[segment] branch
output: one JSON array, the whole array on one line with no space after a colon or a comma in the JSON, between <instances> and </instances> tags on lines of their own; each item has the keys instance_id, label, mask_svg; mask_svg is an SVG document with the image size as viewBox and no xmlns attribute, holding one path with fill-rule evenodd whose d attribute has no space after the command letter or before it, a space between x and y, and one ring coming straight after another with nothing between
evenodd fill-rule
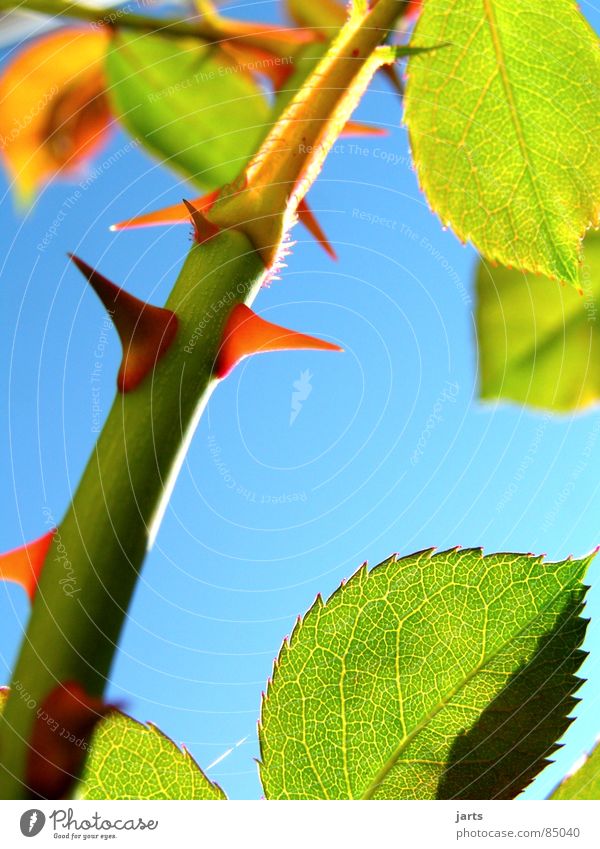
<instances>
[{"instance_id":1,"label":"branch","mask_svg":"<svg viewBox=\"0 0 600 849\"><path fill-rule=\"evenodd\" d=\"M183 20L137 15L118 8L101 10L76 3L64 3L57 0L0 0L0 11L25 11L37 12L53 18L63 17L76 19L99 27L103 26L130 29L148 33L156 33L166 36L199 38L210 41L223 41L222 36L212 23L211 19L201 16Z\"/></svg>"},{"instance_id":2,"label":"branch","mask_svg":"<svg viewBox=\"0 0 600 849\"><path fill-rule=\"evenodd\" d=\"M245 190L225 192L208 211L192 210L198 244L193 247L165 306L177 319L178 332L165 355L151 362L152 370L132 391L117 395L75 495L46 557L27 632L13 676L12 690L0 723L0 798L27 798L27 768L31 737L37 713L55 686L73 681L93 697L102 695L126 614L146 552L151 545L194 430L220 375L219 356L234 308L253 302L266 276L274 271L291 219L337 135L347 121L376 68L391 55L375 54L404 8L404 0L383 0L359 18L356 13L292 100L242 176ZM279 182L270 198L263 232L257 236L256 222L264 215L264 195L269 175L268 160ZM99 293L113 291L96 275L91 274ZM41 9L41 0L29 1L26 7ZM63 578L69 569L68 593ZM280 187L293 187L292 195ZM57 6L43 1L45 9Z\"/></svg>"}]
</instances>

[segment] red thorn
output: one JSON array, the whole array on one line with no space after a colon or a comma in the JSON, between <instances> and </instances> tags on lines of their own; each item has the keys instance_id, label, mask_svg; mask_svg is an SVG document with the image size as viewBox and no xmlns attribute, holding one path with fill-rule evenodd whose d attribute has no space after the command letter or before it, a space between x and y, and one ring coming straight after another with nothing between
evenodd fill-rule
<instances>
[{"instance_id":1,"label":"red thorn","mask_svg":"<svg viewBox=\"0 0 600 849\"><path fill-rule=\"evenodd\" d=\"M26 784L34 796L45 799L61 799L66 797L79 774L87 753L89 740L97 722L115 706L105 704L100 698L88 695L81 685L74 681L56 685L38 707L30 740L26 772Z\"/></svg>"},{"instance_id":2,"label":"red thorn","mask_svg":"<svg viewBox=\"0 0 600 849\"><path fill-rule=\"evenodd\" d=\"M158 226L181 223L186 223L189 219L189 214L183 204L179 203L140 216L111 225L111 230L116 231L152 226ZM205 213L209 211L219 196L221 189L217 189L192 201L195 210Z\"/></svg>"},{"instance_id":3,"label":"red thorn","mask_svg":"<svg viewBox=\"0 0 600 849\"><path fill-rule=\"evenodd\" d=\"M389 131L385 128L383 128L372 125L354 121L351 120L346 123L340 135L342 137L380 137L389 135Z\"/></svg>"},{"instance_id":4,"label":"red thorn","mask_svg":"<svg viewBox=\"0 0 600 849\"><path fill-rule=\"evenodd\" d=\"M422 0L408 0L407 8L404 14L404 19L408 22L413 22L419 17L422 7Z\"/></svg>"},{"instance_id":5,"label":"red thorn","mask_svg":"<svg viewBox=\"0 0 600 849\"><path fill-rule=\"evenodd\" d=\"M337 255L330 243L321 227L307 203L306 199L302 199L298 205L297 211L299 220L308 230L311 234L322 246L326 252L332 259L337 260Z\"/></svg>"},{"instance_id":6,"label":"red thorn","mask_svg":"<svg viewBox=\"0 0 600 849\"><path fill-rule=\"evenodd\" d=\"M33 600L41 572L43 568L46 556L55 534L55 528L38 539L0 555L0 580L12 581L21 585L26 591L31 602Z\"/></svg>"},{"instance_id":7,"label":"red thorn","mask_svg":"<svg viewBox=\"0 0 600 849\"><path fill-rule=\"evenodd\" d=\"M244 357L262 352L303 349L342 351L340 347L331 343L275 325L262 319L244 304L238 304L233 309L225 326L222 345L218 355L215 371L216 378L225 378Z\"/></svg>"},{"instance_id":8,"label":"red thorn","mask_svg":"<svg viewBox=\"0 0 600 849\"><path fill-rule=\"evenodd\" d=\"M160 358L166 353L176 334L178 323L176 315L170 310L150 305L122 290L78 257L68 254L81 272L87 279L109 313L118 332L123 350L123 356L117 379L118 391L125 393L133 390L153 369Z\"/></svg>"},{"instance_id":9,"label":"red thorn","mask_svg":"<svg viewBox=\"0 0 600 849\"><path fill-rule=\"evenodd\" d=\"M207 219L202 210L195 206L190 202L184 199L183 202L188 212L194 227L194 236L195 240L198 244L202 244L214 236L219 232L219 228Z\"/></svg>"}]
</instances>

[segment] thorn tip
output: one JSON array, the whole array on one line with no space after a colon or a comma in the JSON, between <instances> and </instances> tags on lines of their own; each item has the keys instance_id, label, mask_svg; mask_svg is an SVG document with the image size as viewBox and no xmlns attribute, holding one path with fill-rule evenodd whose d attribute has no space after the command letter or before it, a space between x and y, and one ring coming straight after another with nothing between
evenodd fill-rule
<instances>
[{"instance_id":1,"label":"thorn tip","mask_svg":"<svg viewBox=\"0 0 600 849\"><path fill-rule=\"evenodd\" d=\"M151 305L131 295L118 287L74 254L69 254L70 258L88 281L105 307L111 317L119 335L123 351L123 356L117 379L118 390L123 393L133 390L154 369L157 362L167 351L174 339L177 332L178 324L177 316L171 310Z\"/></svg>"},{"instance_id":2,"label":"thorn tip","mask_svg":"<svg viewBox=\"0 0 600 849\"><path fill-rule=\"evenodd\" d=\"M338 345L270 323L260 317L245 304L241 303L235 306L228 317L224 331L222 344L218 356L215 369L215 376L220 379L226 377L243 358L254 354L267 352L299 349L314 350L343 351Z\"/></svg>"}]
</instances>

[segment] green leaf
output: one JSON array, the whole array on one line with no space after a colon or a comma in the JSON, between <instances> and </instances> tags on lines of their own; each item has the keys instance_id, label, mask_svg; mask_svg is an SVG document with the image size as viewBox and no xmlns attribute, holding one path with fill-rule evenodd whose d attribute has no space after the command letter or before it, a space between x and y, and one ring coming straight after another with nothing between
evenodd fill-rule
<instances>
[{"instance_id":1,"label":"green leaf","mask_svg":"<svg viewBox=\"0 0 600 849\"><path fill-rule=\"evenodd\" d=\"M156 799L221 800L226 798L222 790L207 778L186 750L181 750L167 737L153 725L143 725L115 710L99 723L93 735L80 786L79 795L85 799Z\"/></svg>"},{"instance_id":2,"label":"green leaf","mask_svg":"<svg viewBox=\"0 0 600 849\"><path fill-rule=\"evenodd\" d=\"M600 744L597 744L591 753L577 769L558 785L549 798L555 800L600 800Z\"/></svg>"},{"instance_id":3,"label":"green leaf","mask_svg":"<svg viewBox=\"0 0 600 849\"><path fill-rule=\"evenodd\" d=\"M481 550L453 550L434 555L429 550L399 560L391 558L369 572L365 565L324 604L319 597L281 650L262 708L260 773L267 798L313 799L317 798L452 799L514 798L544 766L570 722L567 717L577 701L572 695L582 683L575 675L585 654L579 650L587 624L580 616L586 589L580 582L592 557L549 564L531 555L500 554L483 557Z\"/></svg>"},{"instance_id":4,"label":"green leaf","mask_svg":"<svg viewBox=\"0 0 600 849\"><path fill-rule=\"evenodd\" d=\"M587 228L600 222L600 55L595 37L573 0L557 0L542 4L537 0L455 0L426 0L415 31L414 40L422 45L446 42L452 46L427 57L414 57L409 64L406 103L406 116L418 177L432 207L462 240L470 240L488 258L510 266L577 284L580 243Z\"/></svg>"},{"instance_id":5,"label":"green leaf","mask_svg":"<svg viewBox=\"0 0 600 849\"><path fill-rule=\"evenodd\" d=\"M482 398L508 400L547 410L563 411L583 409L600 401L600 231L591 231L584 242L583 296L570 287L559 287L554 281L481 262L477 274L477 330L481 377L480 394Z\"/></svg>"},{"instance_id":6,"label":"green leaf","mask_svg":"<svg viewBox=\"0 0 600 849\"><path fill-rule=\"evenodd\" d=\"M239 67L220 47L202 42L122 32L115 38L107 58L107 72L111 101L126 129L152 153L203 188L216 188L234 179L262 138L269 118L269 108L262 89L250 75Z\"/></svg>"}]
</instances>

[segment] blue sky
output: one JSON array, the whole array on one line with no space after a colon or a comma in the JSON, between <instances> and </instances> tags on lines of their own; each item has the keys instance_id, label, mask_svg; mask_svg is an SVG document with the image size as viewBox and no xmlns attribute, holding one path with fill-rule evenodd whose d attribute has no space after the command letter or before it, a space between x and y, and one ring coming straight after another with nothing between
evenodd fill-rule
<instances>
[{"instance_id":1,"label":"blue sky","mask_svg":"<svg viewBox=\"0 0 600 849\"><path fill-rule=\"evenodd\" d=\"M357 115L388 127L389 137L367 141L343 139L337 144L309 198L341 258L333 264L300 227L295 232L298 242L282 279L261 293L255 307L270 320L340 342L346 354L295 352L246 360L216 391L195 437L160 532L137 589L114 668L109 698L123 700L132 716L151 721L190 750L204 768L229 749L235 750L207 773L234 798L257 798L261 793L254 762L260 697L283 637L320 592L327 596L366 559L374 565L392 552L407 554L427 547L482 546L488 552L506 550L546 553L549 559L585 554L600 543L600 414L547 416L512 405L479 403L473 281L476 253L442 228L417 187L398 100L379 76ZM188 228L113 234L107 226L142 209L181 199L182 183L118 132L86 172L99 174L83 191L78 181L50 184L27 214L16 214L5 176L1 175L0 354L1 549L8 549L45 531L44 508L60 519L96 438L91 380L98 344L102 345L101 416L110 408L120 348L99 303L64 255L72 250L139 296L162 303L190 246ZM600 670L600 565L590 573L588 650L579 716L553 764L527 794L540 799L599 734ZM0 584L0 684L7 681L29 613L20 588ZM274 4L253 4L253 16L269 19ZM585 3L583 9L598 30L600 13ZM295 393L306 396L291 422ZM440 421L427 425L434 409ZM49 245L36 248L50 231Z\"/></svg>"}]
</instances>

